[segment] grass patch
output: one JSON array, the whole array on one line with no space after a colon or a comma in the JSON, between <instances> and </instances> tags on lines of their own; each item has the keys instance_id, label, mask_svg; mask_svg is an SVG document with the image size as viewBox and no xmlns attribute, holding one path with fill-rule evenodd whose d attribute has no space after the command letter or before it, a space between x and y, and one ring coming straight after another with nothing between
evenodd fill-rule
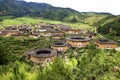
<instances>
[{"instance_id":1,"label":"grass patch","mask_svg":"<svg viewBox=\"0 0 120 80\"><path fill-rule=\"evenodd\" d=\"M11 19L15 17L13 16L0 16L0 21L7 19Z\"/></svg>"},{"instance_id":2,"label":"grass patch","mask_svg":"<svg viewBox=\"0 0 120 80\"><path fill-rule=\"evenodd\" d=\"M2 28L6 26L19 25L26 24L32 26L30 27L34 27L36 23L37 24L40 22L50 23L55 24L62 24L69 25L74 28L86 29L84 30L88 29L86 30L93 30L95 29L91 26L87 24L81 23L69 23L58 21L46 19L40 18L36 17L38 18L34 17L33 18L31 17L19 17L21 18L8 19L4 20L1 22L0 23L0 28Z\"/></svg>"}]
</instances>

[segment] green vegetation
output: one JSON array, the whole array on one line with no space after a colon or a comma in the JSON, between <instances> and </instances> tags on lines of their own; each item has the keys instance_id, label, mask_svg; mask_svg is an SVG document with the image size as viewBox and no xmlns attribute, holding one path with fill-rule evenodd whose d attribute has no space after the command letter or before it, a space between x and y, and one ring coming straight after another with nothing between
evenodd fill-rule
<instances>
[{"instance_id":1,"label":"green vegetation","mask_svg":"<svg viewBox=\"0 0 120 80\"><path fill-rule=\"evenodd\" d=\"M49 64L49 63L42 66L36 64L29 61L26 61L23 56L25 51L31 49L46 48L50 48L50 42L51 44L54 40L42 36L37 39L35 39L28 37L22 37L18 36L20 37L0 37L0 79L5 80L120 80L120 52L115 51L114 49L112 50L104 50L96 49L95 45L91 44L85 47L86 48L68 49L67 51L60 53L62 57L55 60ZM22 0L0 0L0 28L3 28L7 26L20 25L26 24L30 26L31 27L33 27L40 22L50 23L57 24L62 24L69 25L74 28L78 28L88 30L94 31L95 26L96 27L98 32L108 38L114 39L116 40L120 40L120 18L119 16L115 16L111 14L107 13L97 13L93 12L81 13L74 10L73 9L65 8L54 7L48 4L40 3L28 3ZM66 34L62 37L65 38ZM73 54L76 52L78 55ZM99 36L95 37L99 39ZM120 46L120 41L118 41L118 42ZM67 54L68 58L65 58Z\"/></svg>"},{"instance_id":2,"label":"green vegetation","mask_svg":"<svg viewBox=\"0 0 120 80\"><path fill-rule=\"evenodd\" d=\"M41 21L37 19L28 18L24 17L22 18L9 19L3 20L4 21L0 22L1 26L0 24L1 27L7 26L20 25L25 24L30 25L34 25L39 23Z\"/></svg>"},{"instance_id":3,"label":"green vegetation","mask_svg":"<svg viewBox=\"0 0 120 80\"><path fill-rule=\"evenodd\" d=\"M119 29L120 31L120 25L119 27L120 23L120 17L118 16L116 16L108 14L107 15L105 14L96 14L92 15L84 19L83 18L83 22L88 24L97 28L98 33L102 34L103 35L108 38L112 39L117 40L120 38L120 34Z\"/></svg>"},{"instance_id":4,"label":"green vegetation","mask_svg":"<svg viewBox=\"0 0 120 80\"><path fill-rule=\"evenodd\" d=\"M119 28L119 16L116 16L109 13L105 13L87 12L79 12L69 8L65 8L55 7L51 5L43 3L37 3L29 2L29 3L22 0L0 0L0 21L3 21L1 22L0 23L0 28L2 28L4 26L15 25L28 24L32 26L33 26L38 23L40 22L38 21L44 22L48 22L57 24L61 23L63 24L67 24L75 28L81 28L88 29L93 31L95 29L92 27L97 27L97 29L99 33L104 35L108 37L108 38L112 38L111 37L116 40L120 38L119 35L120 35ZM113 32L111 33L109 32L112 28ZM21 17L23 18L18 18ZM28 18L31 17L33 18ZM116 38L114 37L118 37ZM14 18L16 19L13 19ZM66 22L68 23L65 23Z\"/></svg>"},{"instance_id":5,"label":"green vegetation","mask_svg":"<svg viewBox=\"0 0 120 80\"><path fill-rule=\"evenodd\" d=\"M0 21L7 19L11 19L15 17L13 16L0 16Z\"/></svg>"},{"instance_id":6,"label":"green vegetation","mask_svg":"<svg viewBox=\"0 0 120 80\"><path fill-rule=\"evenodd\" d=\"M10 15L16 17L28 16L35 17L40 17L48 19L63 21L67 21L65 20L72 22L72 21L75 22L79 21L75 18L71 16L77 16L77 17L81 15L82 14L78 14L80 13L72 9L68 8L64 8L54 7L49 4L41 3L34 3L32 2L28 3L24 1L18 0L11 0L13 1L9 0L0 0L0 11L1 9L0 14L0 16L6 16ZM5 18L0 19L2 20ZM70 20L67 20L68 19Z\"/></svg>"},{"instance_id":7,"label":"green vegetation","mask_svg":"<svg viewBox=\"0 0 120 80\"><path fill-rule=\"evenodd\" d=\"M112 14L106 13L102 13L88 12L84 13L86 12L79 12L75 10L69 8L65 8L55 7L49 4L42 3L38 3L30 2L29 3L22 0L0 0L0 16L1 16L0 20L2 20L7 19L3 17L6 16L21 17L25 16L34 17L42 17L42 18L55 20L67 22L73 22L71 23L79 22L83 22L93 24L89 22L93 21L92 20L96 22L97 21L102 19L109 15L113 15Z\"/></svg>"},{"instance_id":8,"label":"green vegetation","mask_svg":"<svg viewBox=\"0 0 120 80\"><path fill-rule=\"evenodd\" d=\"M101 14L95 14L93 15L88 17L83 20L83 22L88 24L91 25L95 24L96 23L101 20L102 20L108 16L109 15Z\"/></svg>"},{"instance_id":9,"label":"green vegetation","mask_svg":"<svg viewBox=\"0 0 120 80\"><path fill-rule=\"evenodd\" d=\"M15 37L0 37L0 43L2 43L2 45L0 45L0 54L1 56L0 56L2 65L0 65L0 79L7 80L96 80L119 80L120 78L119 74L120 72L120 61L119 56L120 58L120 52L116 52L115 50L104 50L94 49L93 45L90 45L88 48L84 49L81 48L76 50L78 54L77 56L74 56L73 51L73 49L70 49L65 52L66 53L62 53L62 56L63 58L60 59L58 58L51 63L50 64L46 64L46 66L42 66L35 64L31 62L26 61L23 56L24 51L25 51L31 48L35 49L38 48L45 48L43 47L49 48L50 46L51 40L46 39L43 37L41 37L37 39L27 38L23 38L19 39ZM64 54L66 55L67 54L68 56L67 61L64 57ZM4 56L4 60L3 58ZM7 47L8 46L10 47Z\"/></svg>"},{"instance_id":10,"label":"green vegetation","mask_svg":"<svg viewBox=\"0 0 120 80\"><path fill-rule=\"evenodd\" d=\"M0 39L0 45L1 43L0 48L0 56L1 60L0 61L0 65L5 64L10 60L8 60L9 58L9 54L10 56L9 51L7 46L9 46L5 43L3 43L3 39L1 37Z\"/></svg>"},{"instance_id":11,"label":"green vegetation","mask_svg":"<svg viewBox=\"0 0 120 80\"><path fill-rule=\"evenodd\" d=\"M7 19L0 22L0 28L2 28L6 26L19 25L26 24L31 26L32 27L33 27L40 22L43 22L57 24L62 24L69 25L74 28L81 28L82 29L89 30L93 31L95 29L93 27L87 24L76 22L78 23L69 23L65 22L57 21L47 19L32 17L19 17L21 18Z\"/></svg>"},{"instance_id":12,"label":"green vegetation","mask_svg":"<svg viewBox=\"0 0 120 80\"><path fill-rule=\"evenodd\" d=\"M98 29L98 33L99 32L105 35L106 33L107 35L107 37L113 39L118 40L120 37L120 25L119 27L120 23L120 18L116 18L116 19L104 25L99 27Z\"/></svg>"}]
</instances>

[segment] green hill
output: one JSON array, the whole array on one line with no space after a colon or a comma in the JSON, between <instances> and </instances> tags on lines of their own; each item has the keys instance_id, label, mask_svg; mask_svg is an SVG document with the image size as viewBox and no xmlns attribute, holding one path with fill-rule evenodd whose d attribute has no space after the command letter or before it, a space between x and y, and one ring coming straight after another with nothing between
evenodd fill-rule
<instances>
[{"instance_id":1,"label":"green hill","mask_svg":"<svg viewBox=\"0 0 120 80\"><path fill-rule=\"evenodd\" d=\"M108 36L106 36L113 39L117 39L120 38L120 17L117 16L117 17L109 17L99 22L98 24L99 24L98 31L100 33ZM104 22L103 21L104 21ZM103 22L103 23L102 23Z\"/></svg>"},{"instance_id":2,"label":"green hill","mask_svg":"<svg viewBox=\"0 0 120 80\"><path fill-rule=\"evenodd\" d=\"M93 32L94 28L93 27L87 24L76 22L78 23L71 23L59 21L47 19L32 17L21 17L17 18L11 19L6 19L0 22L0 28L2 28L8 26L19 25L26 24L30 26L31 27L33 27L37 24L41 22L43 22L55 24L63 24L68 25L74 28L79 28L87 30L92 30Z\"/></svg>"},{"instance_id":3,"label":"green hill","mask_svg":"<svg viewBox=\"0 0 120 80\"><path fill-rule=\"evenodd\" d=\"M22 17L42 18L43 21L47 21L48 22L50 21L54 23L59 22L57 23L62 23L58 21L66 22L68 22L64 24L68 24L68 23L74 27L74 28L78 28L78 25L80 28L85 28L89 29L92 26L96 26L98 28L98 32L105 35L108 34L109 34L110 37L109 30L110 29L112 28L110 27L114 27L113 31L115 35L115 36L119 36L120 33L119 32L117 29L119 29L119 15L117 16L113 15L109 13L105 13L87 12L79 12L75 10L69 8L65 8L55 7L49 4L43 3L26 2L23 0L0 0L0 21L3 21L1 22L0 23L0 27L12 25L28 24L33 25L39 22L42 19L32 19L24 18ZM55 21L52 21L53 19ZM18 18L21 17L23 18ZM46 20L50 20L48 21ZM82 24L82 27L81 26Z\"/></svg>"},{"instance_id":4,"label":"green hill","mask_svg":"<svg viewBox=\"0 0 120 80\"><path fill-rule=\"evenodd\" d=\"M88 16L86 18L83 19L83 22L89 24L89 25L93 25L99 22L99 21L104 20L106 18L111 16L115 16L110 14L95 13L93 14L88 12L88 14L87 14ZM88 14L89 14L89 15Z\"/></svg>"},{"instance_id":5,"label":"green hill","mask_svg":"<svg viewBox=\"0 0 120 80\"><path fill-rule=\"evenodd\" d=\"M79 12L75 10L69 8L65 8L55 7L49 4L43 3L42 3L26 2L22 0L0 0L0 16L1 16L0 20L7 19L5 18L18 17L26 16L33 17L40 17L48 19L63 21L70 22L79 22L83 21L84 22L83 20L85 19L86 22L86 19L85 18L88 18L93 16L94 18L94 15L113 15L109 13L104 13L88 12ZM9 17L6 17L7 16Z\"/></svg>"},{"instance_id":6,"label":"green hill","mask_svg":"<svg viewBox=\"0 0 120 80\"><path fill-rule=\"evenodd\" d=\"M114 39L117 40L120 38L120 16L117 16L109 14L100 14L90 13L90 15L83 19L83 22L89 25L97 27L97 29L98 33L99 33L106 36L108 38Z\"/></svg>"},{"instance_id":7,"label":"green hill","mask_svg":"<svg viewBox=\"0 0 120 80\"><path fill-rule=\"evenodd\" d=\"M8 15L14 16L14 17L21 17L22 16L42 17L42 18L52 19L52 20L60 20L60 21L66 21L67 19L66 18L68 18L69 19L69 17L71 17L72 16L73 19L75 18L76 20L73 20L73 23L74 21L79 21L76 19L77 16L80 16L81 14L78 11L75 11L76 10L70 9L70 8L60 8L60 7L54 7L52 5L49 4L46 4L46 3L34 3L34 2L30 2L29 3L24 1L20 1L20 0L0 0L0 16L6 16L7 15L8 16ZM70 18L71 20L68 21L72 21L72 19ZM2 19L1 20L2 20Z\"/></svg>"}]
</instances>

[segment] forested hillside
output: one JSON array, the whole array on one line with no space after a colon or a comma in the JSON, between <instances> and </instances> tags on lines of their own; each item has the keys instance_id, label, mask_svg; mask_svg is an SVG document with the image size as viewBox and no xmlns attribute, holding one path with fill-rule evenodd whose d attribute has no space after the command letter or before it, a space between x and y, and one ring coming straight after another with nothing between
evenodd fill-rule
<instances>
[{"instance_id":1,"label":"forested hillside","mask_svg":"<svg viewBox=\"0 0 120 80\"><path fill-rule=\"evenodd\" d=\"M105 20L103 21L105 22L101 21L102 22L103 22L101 25L99 23L100 26L98 28L98 32L104 34L108 34L106 35L110 37L108 38L116 39L114 38L119 39L120 37L120 17L111 17L113 18L108 18Z\"/></svg>"},{"instance_id":2,"label":"forested hillside","mask_svg":"<svg viewBox=\"0 0 120 80\"><path fill-rule=\"evenodd\" d=\"M94 26L98 28L98 32L105 35L108 34L108 36L117 37L120 35L120 32L118 31L120 27L119 26L120 22L119 21L119 16L116 16L109 13L104 13L88 12L79 12L75 10L69 8L65 8L55 7L49 4L43 3L26 2L23 0L0 0L0 20L16 18L17 17L29 16L30 17L41 17L47 19L55 20L59 21L70 22L72 23L77 22L84 24L87 24L94 27ZM112 31L112 33L109 32Z\"/></svg>"},{"instance_id":3,"label":"forested hillside","mask_svg":"<svg viewBox=\"0 0 120 80\"><path fill-rule=\"evenodd\" d=\"M77 19L80 15L80 13L79 12L69 8L67 8L53 7L52 5L43 3L37 3L29 2L29 3L24 1L12 0L0 0L0 16L12 16L16 17L27 16L37 17L41 17L49 19L64 21L72 21L72 19L74 23L74 21L78 21L78 19Z\"/></svg>"},{"instance_id":4,"label":"forested hillside","mask_svg":"<svg viewBox=\"0 0 120 80\"><path fill-rule=\"evenodd\" d=\"M108 14L93 14L88 17L84 18L83 21L84 23L88 24L97 28L98 33L99 33L106 36L106 37L117 40L118 39L120 38L119 35L120 37L120 17L118 16L113 15L106 13Z\"/></svg>"},{"instance_id":5,"label":"forested hillside","mask_svg":"<svg viewBox=\"0 0 120 80\"><path fill-rule=\"evenodd\" d=\"M62 58L58 58L51 63L46 65L47 66L41 66L28 61L27 62L23 56L24 51L25 51L31 48L43 48L46 47L47 49L52 41L53 40L47 40L47 39L43 37L37 38L39 39L25 38L27 37L23 38L9 37L0 37L0 59L0 79L7 80L119 80L120 78L120 52L116 52L114 49L110 50L106 50L96 49L91 47L81 48L76 49L76 50L78 54L76 57L74 54L74 49L70 49L60 54L62 54ZM67 55L69 55L69 56L66 61L64 57Z\"/></svg>"},{"instance_id":6,"label":"forested hillside","mask_svg":"<svg viewBox=\"0 0 120 80\"><path fill-rule=\"evenodd\" d=\"M116 47L115 49L99 49L95 43L94 41L99 38L103 38L97 34L102 34L103 37L112 39L117 41L115 43L118 41L117 47L119 47L120 46L120 42L117 40L120 40L120 16L115 15L108 13L85 12L79 12L75 10L69 8L65 8L55 7L49 4L43 3L26 2L23 0L0 0L0 33L4 32L4 27L14 27L14 29L17 25L18 27L22 26L29 29L32 29L30 33L29 32L29 31L25 29L26 31L23 33L27 32L30 34L34 33L33 32L37 32L41 36L33 37L37 35L18 35L19 36L13 35L13 36L9 34L8 36L0 35L0 80L120 80L120 52L116 51ZM94 36L90 41L90 42L87 46L83 47L81 45L81 41L80 44L81 47L76 48L69 45L71 44L67 44L68 48L66 51L60 52L58 50L58 54L55 60L54 61L45 63L46 64L41 64L35 63L30 60L25 58L26 57L25 52L32 49L40 49L47 48L51 49L51 44L54 42L60 41L66 42L67 37L74 36L78 36L89 37L89 33L94 34ZM62 25L63 27L68 26L68 28L72 27L72 28L80 30L81 33L73 34L64 34L59 36L63 39L60 39L56 40L52 38L52 34L51 36L47 36L43 34L39 33L40 25L41 27L40 23L44 24L48 23L47 28L49 23L49 25ZM54 32L58 27L55 26L55 29L50 30ZM97 33L93 32L97 27ZM87 33L83 33L84 31L87 31ZM61 49L61 46L58 47ZM33 31L35 29L37 31ZM44 31L44 26L43 29ZM74 42L76 41L71 41Z\"/></svg>"},{"instance_id":7,"label":"forested hillside","mask_svg":"<svg viewBox=\"0 0 120 80\"><path fill-rule=\"evenodd\" d=\"M23 16L40 17L48 19L63 21L70 22L85 22L83 21L84 19L86 23L86 20L87 22L86 17L89 21L89 17L95 17L93 16L97 15L101 17L101 15L107 16L108 15L113 15L108 13L104 13L88 12L79 12L75 10L69 8L65 8L55 7L49 4L43 3L26 2L23 0L0 0L0 16L1 16L0 20L2 20L8 18L20 17Z\"/></svg>"},{"instance_id":8,"label":"forested hillside","mask_svg":"<svg viewBox=\"0 0 120 80\"><path fill-rule=\"evenodd\" d=\"M112 16L115 16L109 13L94 13L90 12L92 13L88 12L86 14L87 17L83 19L83 22L93 26L97 26L101 23L98 22L103 21L105 21L105 19Z\"/></svg>"}]
</instances>

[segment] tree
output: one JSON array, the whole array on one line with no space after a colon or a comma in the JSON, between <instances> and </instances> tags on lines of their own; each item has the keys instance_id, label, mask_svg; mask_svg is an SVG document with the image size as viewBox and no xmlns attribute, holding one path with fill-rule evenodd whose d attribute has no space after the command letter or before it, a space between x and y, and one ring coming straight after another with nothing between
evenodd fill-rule
<instances>
[{"instance_id":1,"label":"tree","mask_svg":"<svg viewBox=\"0 0 120 80\"><path fill-rule=\"evenodd\" d=\"M8 47L6 43L4 43L0 42L0 65L5 64L7 64L9 60L8 61L9 57L8 55L9 55Z\"/></svg>"}]
</instances>

